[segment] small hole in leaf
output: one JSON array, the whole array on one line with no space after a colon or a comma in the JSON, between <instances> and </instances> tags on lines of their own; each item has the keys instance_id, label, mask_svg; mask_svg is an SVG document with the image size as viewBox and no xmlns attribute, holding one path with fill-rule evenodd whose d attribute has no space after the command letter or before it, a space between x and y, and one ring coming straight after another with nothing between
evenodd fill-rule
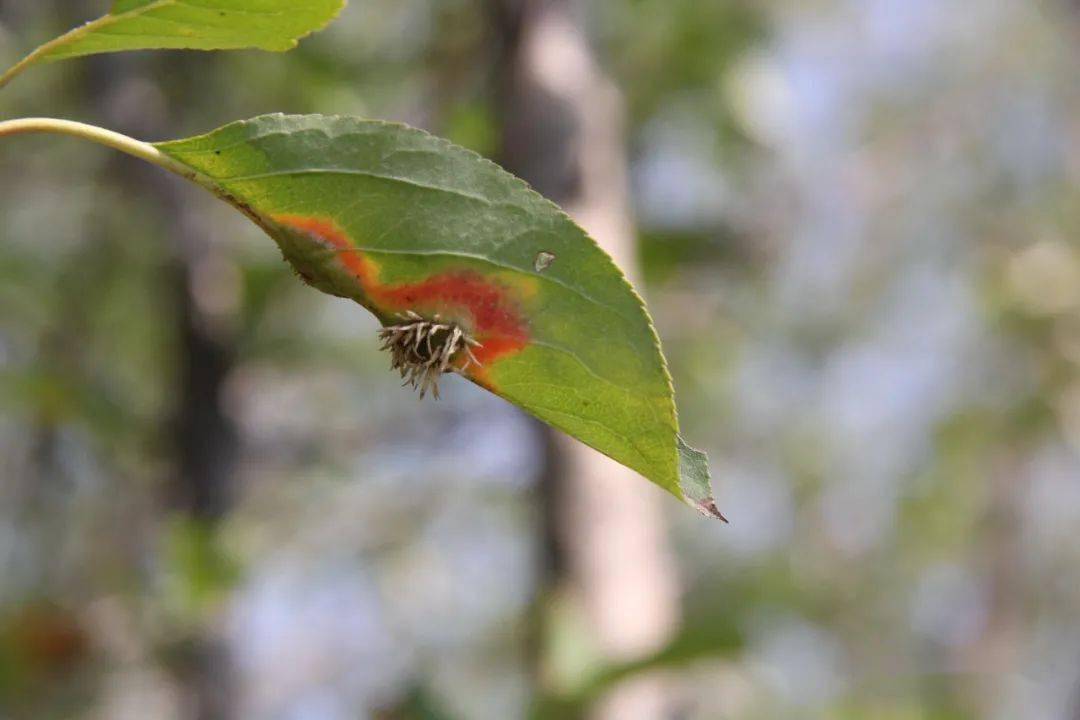
<instances>
[{"instance_id":1,"label":"small hole in leaf","mask_svg":"<svg viewBox=\"0 0 1080 720\"><path fill-rule=\"evenodd\" d=\"M554 261L556 257L555 254L547 251L540 251L536 256L534 260L534 268L536 272L541 272L547 269Z\"/></svg>"}]
</instances>

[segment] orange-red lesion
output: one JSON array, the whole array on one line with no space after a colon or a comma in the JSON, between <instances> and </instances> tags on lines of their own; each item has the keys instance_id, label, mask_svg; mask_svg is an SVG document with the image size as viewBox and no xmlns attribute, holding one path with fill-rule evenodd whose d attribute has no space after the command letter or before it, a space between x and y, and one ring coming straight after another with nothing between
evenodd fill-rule
<instances>
[{"instance_id":1,"label":"orange-red lesion","mask_svg":"<svg viewBox=\"0 0 1080 720\"><path fill-rule=\"evenodd\" d=\"M360 282L365 291L369 285L377 284L377 269L361 252L356 250L346 234L332 220L292 214L283 214L271 217L276 223L288 229L311 237L322 244L339 250L338 259L353 276Z\"/></svg>"},{"instance_id":2,"label":"orange-red lesion","mask_svg":"<svg viewBox=\"0 0 1080 720\"><path fill-rule=\"evenodd\" d=\"M496 361L521 351L529 342L528 322L523 317L512 287L492 280L474 269L457 269L440 272L416 283L381 283L378 265L355 247L347 234L330 219L290 214L273 216L276 223L292 231L302 233L324 244L339 250L338 259L342 266L355 277L364 293L377 308L387 313L400 313L410 310L429 317L437 314L460 321L481 345L473 351L482 368L471 369L471 375L483 384L490 385L487 369Z\"/></svg>"}]
</instances>

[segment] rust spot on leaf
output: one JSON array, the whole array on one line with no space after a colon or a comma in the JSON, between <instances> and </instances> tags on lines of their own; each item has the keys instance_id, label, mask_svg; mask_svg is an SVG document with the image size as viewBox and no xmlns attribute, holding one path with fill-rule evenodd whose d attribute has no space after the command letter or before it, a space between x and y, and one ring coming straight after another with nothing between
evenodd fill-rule
<instances>
[{"instance_id":1,"label":"rust spot on leaf","mask_svg":"<svg viewBox=\"0 0 1080 720\"><path fill-rule=\"evenodd\" d=\"M331 220L297 215L279 215L271 218L277 223L291 230L301 232L330 247L339 250L338 259L360 283L363 290L369 294L377 272L361 252L356 250L346 234Z\"/></svg>"},{"instance_id":2,"label":"rust spot on leaf","mask_svg":"<svg viewBox=\"0 0 1080 720\"><path fill-rule=\"evenodd\" d=\"M463 318L471 327L473 334L483 345L474 350L477 360L485 366L506 355L522 349L528 342L527 327L516 305L509 297L509 288L490 280L474 270L462 270L436 274L418 283L380 286L373 289L373 294L383 306L397 311L412 310L424 313L439 313L450 316L460 315L463 310L469 317Z\"/></svg>"},{"instance_id":3,"label":"rust spot on leaf","mask_svg":"<svg viewBox=\"0 0 1080 720\"><path fill-rule=\"evenodd\" d=\"M278 215L273 218L275 222L291 230L301 232L339 251L338 260L358 282L364 293L378 309L388 314L396 314L411 311L430 317L436 314L461 322L482 345L473 351L481 366L469 368L470 377L488 387L492 387L487 371L492 363L522 350L529 342L528 323L523 316L513 288L470 268L450 270L436 274L414 283L384 283L380 281L378 265L355 247L348 235L329 219L296 215Z\"/></svg>"}]
</instances>

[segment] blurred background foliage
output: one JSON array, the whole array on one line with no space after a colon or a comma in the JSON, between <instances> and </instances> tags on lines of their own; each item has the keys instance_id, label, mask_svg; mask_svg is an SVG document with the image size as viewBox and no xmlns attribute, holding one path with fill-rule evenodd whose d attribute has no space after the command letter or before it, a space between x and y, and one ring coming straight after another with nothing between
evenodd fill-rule
<instances>
[{"instance_id":1,"label":"blurred background foliage","mask_svg":"<svg viewBox=\"0 0 1080 720\"><path fill-rule=\"evenodd\" d=\"M8 139L0 152L0 718L454 718L575 717L611 684L646 669L665 673L684 718L1078 719L1080 708L1080 5L1070 0L591 0L578 8L598 60L621 90L644 288L671 363L685 436L711 453L726 527L666 501L684 616L670 646L630 664L579 668L557 693L536 678L537 619L544 611L538 480L545 451L533 424L500 401L452 379L443 402L418 404L385 370L370 316L297 283L265 236L229 208L151 168L66 139ZM37 68L3 91L3 116L48 114L102 124L148 140L192 134L267 111L344 113L406 121L498 157L500 27L487 0L352 0L338 23L289 54L164 52L107 56ZM0 0L0 61L8 66L30 47L106 10L105 0Z\"/></svg>"}]
</instances>

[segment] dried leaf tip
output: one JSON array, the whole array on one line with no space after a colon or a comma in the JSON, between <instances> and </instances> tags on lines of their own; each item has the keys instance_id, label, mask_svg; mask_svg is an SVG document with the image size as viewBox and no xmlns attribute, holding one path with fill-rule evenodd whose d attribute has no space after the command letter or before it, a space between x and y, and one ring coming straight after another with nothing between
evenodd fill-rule
<instances>
[{"instance_id":1,"label":"dried leaf tip","mask_svg":"<svg viewBox=\"0 0 1080 720\"><path fill-rule=\"evenodd\" d=\"M721 520L725 523L729 523L729 521L719 510L716 504L711 498L703 502L692 502L692 505L700 512L707 517Z\"/></svg>"},{"instance_id":2,"label":"dried leaf tip","mask_svg":"<svg viewBox=\"0 0 1080 720\"><path fill-rule=\"evenodd\" d=\"M402 322L386 326L379 330L379 337L382 342L380 349L389 351L391 355L391 369L398 370L404 380L403 384L418 389L422 400L429 389L437 400L439 396L438 380L442 374L452 372L464 375L465 370L472 364L481 365L471 350L482 346L456 323L442 321L437 314L429 321L411 310L397 316Z\"/></svg>"}]
</instances>

